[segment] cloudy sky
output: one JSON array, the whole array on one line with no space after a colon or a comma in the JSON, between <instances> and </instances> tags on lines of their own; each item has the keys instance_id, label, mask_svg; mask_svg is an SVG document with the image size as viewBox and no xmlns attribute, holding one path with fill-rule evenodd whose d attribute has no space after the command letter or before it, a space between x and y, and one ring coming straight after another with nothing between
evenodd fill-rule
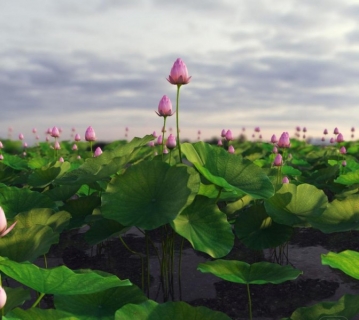
<instances>
[{"instance_id":1,"label":"cloudy sky","mask_svg":"<svg viewBox=\"0 0 359 320\"><path fill-rule=\"evenodd\" d=\"M305 126L308 130L307 135L321 136L324 127L331 132L336 127L349 139L350 127L359 125L359 2L352 0L251 0L183 0L179 1L157 0L61 0L57 1L37 0L2 1L0 16L0 137L6 137L8 128L12 126L14 138L22 131L29 142L33 139L32 128L36 126L42 138L47 127L57 126L63 129L63 138L68 140L72 126L82 135L89 125L94 127L99 140L124 139L125 127L129 127L129 138L160 131L162 120L154 113L163 94L169 95L175 108L176 87L165 81L174 62L179 56L185 62L192 77L191 83L181 88L180 107L181 136L195 140L200 129L203 139L218 135L222 129L230 129L238 136L244 126L249 137L256 126L260 126L265 140L274 133L278 135L284 130L293 135L295 126ZM175 128L175 116L168 118L168 125Z\"/></svg>"}]
</instances>

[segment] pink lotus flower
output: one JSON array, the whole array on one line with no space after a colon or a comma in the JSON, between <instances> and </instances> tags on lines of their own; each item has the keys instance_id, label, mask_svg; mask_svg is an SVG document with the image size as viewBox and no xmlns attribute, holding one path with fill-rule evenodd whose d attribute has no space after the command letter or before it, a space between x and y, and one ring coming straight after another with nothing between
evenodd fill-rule
<instances>
[{"instance_id":1,"label":"pink lotus flower","mask_svg":"<svg viewBox=\"0 0 359 320\"><path fill-rule=\"evenodd\" d=\"M278 153L275 158L273 164L275 166L281 166L283 164L282 155Z\"/></svg>"},{"instance_id":2,"label":"pink lotus flower","mask_svg":"<svg viewBox=\"0 0 359 320\"><path fill-rule=\"evenodd\" d=\"M52 128L49 127L46 132L46 134L52 135L51 134L52 132Z\"/></svg>"},{"instance_id":3,"label":"pink lotus flower","mask_svg":"<svg viewBox=\"0 0 359 320\"><path fill-rule=\"evenodd\" d=\"M61 149L60 145L58 141L56 141L54 145L54 149L56 150L60 150Z\"/></svg>"},{"instance_id":4,"label":"pink lotus flower","mask_svg":"<svg viewBox=\"0 0 359 320\"><path fill-rule=\"evenodd\" d=\"M330 140L330 143L334 143L335 141L336 140L332 137Z\"/></svg>"},{"instance_id":5,"label":"pink lotus flower","mask_svg":"<svg viewBox=\"0 0 359 320\"><path fill-rule=\"evenodd\" d=\"M278 142L276 135L273 134L271 138L271 143L273 143L273 144Z\"/></svg>"},{"instance_id":6,"label":"pink lotus flower","mask_svg":"<svg viewBox=\"0 0 359 320\"><path fill-rule=\"evenodd\" d=\"M228 130L225 135L226 140L228 141L232 141L233 140L233 136L231 130Z\"/></svg>"},{"instance_id":7,"label":"pink lotus flower","mask_svg":"<svg viewBox=\"0 0 359 320\"><path fill-rule=\"evenodd\" d=\"M55 125L52 129L50 134L51 136L56 138L60 136L60 132L58 128L57 128Z\"/></svg>"},{"instance_id":8,"label":"pink lotus flower","mask_svg":"<svg viewBox=\"0 0 359 320\"><path fill-rule=\"evenodd\" d=\"M346 148L343 146L342 146L339 151L341 154L346 154Z\"/></svg>"},{"instance_id":9,"label":"pink lotus flower","mask_svg":"<svg viewBox=\"0 0 359 320\"><path fill-rule=\"evenodd\" d=\"M4 308L5 305L7 300L7 295L4 289L2 289L4 288L0 286L0 309Z\"/></svg>"},{"instance_id":10,"label":"pink lotus flower","mask_svg":"<svg viewBox=\"0 0 359 320\"><path fill-rule=\"evenodd\" d=\"M288 132L283 132L280 138L279 137L278 145L279 147L284 148L289 148L290 146L290 140Z\"/></svg>"},{"instance_id":11,"label":"pink lotus flower","mask_svg":"<svg viewBox=\"0 0 359 320\"><path fill-rule=\"evenodd\" d=\"M80 134L76 133L78 134L75 134L74 140L77 141L81 141L81 139Z\"/></svg>"},{"instance_id":12,"label":"pink lotus flower","mask_svg":"<svg viewBox=\"0 0 359 320\"><path fill-rule=\"evenodd\" d=\"M192 76L188 76L188 71L186 66L184 62L179 58L178 58L174 63L169 76L167 80L172 84L175 85L184 85L189 83Z\"/></svg>"},{"instance_id":13,"label":"pink lotus flower","mask_svg":"<svg viewBox=\"0 0 359 320\"><path fill-rule=\"evenodd\" d=\"M4 158L4 157L1 153L0 155L0 160L3 160Z\"/></svg>"},{"instance_id":14,"label":"pink lotus flower","mask_svg":"<svg viewBox=\"0 0 359 320\"><path fill-rule=\"evenodd\" d=\"M60 157L59 160L60 163L63 163L64 161L63 157Z\"/></svg>"},{"instance_id":15,"label":"pink lotus flower","mask_svg":"<svg viewBox=\"0 0 359 320\"><path fill-rule=\"evenodd\" d=\"M78 154L77 159L81 159L81 156L79 155Z\"/></svg>"},{"instance_id":16,"label":"pink lotus flower","mask_svg":"<svg viewBox=\"0 0 359 320\"><path fill-rule=\"evenodd\" d=\"M278 153L278 149L275 145L272 150L273 153L276 154Z\"/></svg>"},{"instance_id":17,"label":"pink lotus flower","mask_svg":"<svg viewBox=\"0 0 359 320\"><path fill-rule=\"evenodd\" d=\"M157 145L161 145L163 141L162 135L159 135L157 139L157 143L156 141Z\"/></svg>"},{"instance_id":18,"label":"pink lotus flower","mask_svg":"<svg viewBox=\"0 0 359 320\"><path fill-rule=\"evenodd\" d=\"M284 184L289 183L289 180L287 176L285 176L284 178L283 176L282 183Z\"/></svg>"},{"instance_id":19,"label":"pink lotus flower","mask_svg":"<svg viewBox=\"0 0 359 320\"><path fill-rule=\"evenodd\" d=\"M222 140L218 140L217 146L218 145L219 146L223 146Z\"/></svg>"},{"instance_id":20,"label":"pink lotus flower","mask_svg":"<svg viewBox=\"0 0 359 320\"><path fill-rule=\"evenodd\" d=\"M155 145L154 141L150 141L148 144L149 147L154 147Z\"/></svg>"},{"instance_id":21,"label":"pink lotus flower","mask_svg":"<svg viewBox=\"0 0 359 320\"><path fill-rule=\"evenodd\" d=\"M255 131L254 129L255 132L260 132L260 127L255 127Z\"/></svg>"},{"instance_id":22,"label":"pink lotus flower","mask_svg":"<svg viewBox=\"0 0 359 320\"><path fill-rule=\"evenodd\" d=\"M337 127L336 127L333 132L335 135L339 134L339 131Z\"/></svg>"},{"instance_id":23,"label":"pink lotus flower","mask_svg":"<svg viewBox=\"0 0 359 320\"><path fill-rule=\"evenodd\" d=\"M167 140L166 145L168 149L172 149L176 147L176 140L175 136L174 136L171 134L170 134Z\"/></svg>"},{"instance_id":24,"label":"pink lotus flower","mask_svg":"<svg viewBox=\"0 0 359 320\"><path fill-rule=\"evenodd\" d=\"M101 148L99 147L97 147L94 153L94 157L98 157L99 156L103 153Z\"/></svg>"},{"instance_id":25,"label":"pink lotus flower","mask_svg":"<svg viewBox=\"0 0 359 320\"><path fill-rule=\"evenodd\" d=\"M76 144L75 143L72 147L72 150L76 151L77 149L78 151L78 148Z\"/></svg>"},{"instance_id":26,"label":"pink lotus flower","mask_svg":"<svg viewBox=\"0 0 359 320\"><path fill-rule=\"evenodd\" d=\"M297 126L296 129L297 132L300 132L301 130L300 126Z\"/></svg>"},{"instance_id":27,"label":"pink lotus flower","mask_svg":"<svg viewBox=\"0 0 359 320\"><path fill-rule=\"evenodd\" d=\"M3 145L1 141L0 142L0 149L4 148L3 147Z\"/></svg>"},{"instance_id":28,"label":"pink lotus flower","mask_svg":"<svg viewBox=\"0 0 359 320\"><path fill-rule=\"evenodd\" d=\"M165 147L163 150L163 154L168 154L169 152L167 148Z\"/></svg>"},{"instance_id":29,"label":"pink lotus flower","mask_svg":"<svg viewBox=\"0 0 359 320\"><path fill-rule=\"evenodd\" d=\"M230 154L234 154L235 153L235 149L234 149L233 145L231 145L228 147L228 151Z\"/></svg>"},{"instance_id":30,"label":"pink lotus flower","mask_svg":"<svg viewBox=\"0 0 359 320\"><path fill-rule=\"evenodd\" d=\"M35 135L37 133L37 129L35 128L33 128L32 131Z\"/></svg>"},{"instance_id":31,"label":"pink lotus flower","mask_svg":"<svg viewBox=\"0 0 359 320\"><path fill-rule=\"evenodd\" d=\"M353 126L351 129L351 132L355 132L355 128Z\"/></svg>"},{"instance_id":32,"label":"pink lotus flower","mask_svg":"<svg viewBox=\"0 0 359 320\"><path fill-rule=\"evenodd\" d=\"M324 129L323 134L326 135L328 134L328 130L326 129Z\"/></svg>"},{"instance_id":33,"label":"pink lotus flower","mask_svg":"<svg viewBox=\"0 0 359 320\"><path fill-rule=\"evenodd\" d=\"M306 127L303 127L303 132L307 132L307 131Z\"/></svg>"},{"instance_id":34,"label":"pink lotus flower","mask_svg":"<svg viewBox=\"0 0 359 320\"><path fill-rule=\"evenodd\" d=\"M153 134L154 138L157 138L157 134L156 131L153 131L152 136Z\"/></svg>"},{"instance_id":35,"label":"pink lotus flower","mask_svg":"<svg viewBox=\"0 0 359 320\"><path fill-rule=\"evenodd\" d=\"M19 140L23 140L24 138L24 136L21 132L18 137L19 137Z\"/></svg>"},{"instance_id":36,"label":"pink lotus flower","mask_svg":"<svg viewBox=\"0 0 359 320\"><path fill-rule=\"evenodd\" d=\"M322 137L321 140L322 141L324 142L325 141L325 137Z\"/></svg>"},{"instance_id":37,"label":"pink lotus flower","mask_svg":"<svg viewBox=\"0 0 359 320\"><path fill-rule=\"evenodd\" d=\"M172 114L172 105L171 101L168 96L164 95L161 99L158 106L158 112L154 111L156 112L158 116L164 117L171 116L175 113L173 112Z\"/></svg>"},{"instance_id":38,"label":"pink lotus flower","mask_svg":"<svg viewBox=\"0 0 359 320\"><path fill-rule=\"evenodd\" d=\"M224 128L221 132L221 137L225 138L224 137L226 136L226 132L227 132Z\"/></svg>"},{"instance_id":39,"label":"pink lotus flower","mask_svg":"<svg viewBox=\"0 0 359 320\"><path fill-rule=\"evenodd\" d=\"M336 141L339 143L344 141L343 135L340 133L337 135Z\"/></svg>"},{"instance_id":40,"label":"pink lotus flower","mask_svg":"<svg viewBox=\"0 0 359 320\"><path fill-rule=\"evenodd\" d=\"M7 226L7 220L4 212L1 206L0 208L0 237L3 237L11 231L15 226L17 222L16 220L8 229Z\"/></svg>"},{"instance_id":41,"label":"pink lotus flower","mask_svg":"<svg viewBox=\"0 0 359 320\"><path fill-rule=\"evenodd\" d=\"M28 146L28 145L25 141L23 144L24 149L25 148L29 147Z\"/></svg>"},{"instance_id":42,"label":"pink lotus flower","mask_svg":"<svg viewBox=\"0 0 359 320\"><path fill-rule=\"evenodd\" d=\"M342 165L344 168L347 164L347 163L344 159L344 161L342 161Z\"/></svg>"},{"instance_id":43,"label":"pink lotus flower","mask_svg":"<svg viewBox=\"0 0 359 320\"><path fill-rule=\"evenodd\" d=\"M85 140L88 141L95 141L96 139L96 137L94 129L90 126L89 126L86 131L85 134Z\"/></svg>"}]
</instances>

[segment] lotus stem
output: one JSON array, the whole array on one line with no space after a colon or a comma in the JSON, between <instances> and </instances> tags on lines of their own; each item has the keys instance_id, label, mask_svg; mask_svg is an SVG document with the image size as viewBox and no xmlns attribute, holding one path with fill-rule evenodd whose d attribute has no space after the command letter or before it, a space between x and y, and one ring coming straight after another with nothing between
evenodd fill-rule
<instances>
[{"instance_id":1,"label":"lotus stem","mask_svg":"<svg viewBox=\"0 0 359 320\"><path fill-rule=\"evenodd\" d=\"M179 97L180 89L181 85L179 83L177 86L176 107L176 117L177 135L177 142L179 153L180 162L182 163L182 157L181 150L179 130Z\"/></svg>"},{"instance_id":2,"label":"lotus stem","mask_svg":"<svg viewBox=\"0 0 359 320\"><path fill-rule=\"evenodd\" d=\"M32 308L36 307L40 302L41 300L45 295L45 293L41 293L38 297L34 303L31 307Z\"/></svg>"},{"instance_id":3,"label":"lotus stem","mask_svg":"<svg viewBox=\"0 0 359 320\"><path fill-rule=\"evenodd\" d=\"M249 285L247 282L246 286L247 285L248 302L249 308L249 319L252 320L252 304L250 292Z\"/></svg>"}]
</instances>

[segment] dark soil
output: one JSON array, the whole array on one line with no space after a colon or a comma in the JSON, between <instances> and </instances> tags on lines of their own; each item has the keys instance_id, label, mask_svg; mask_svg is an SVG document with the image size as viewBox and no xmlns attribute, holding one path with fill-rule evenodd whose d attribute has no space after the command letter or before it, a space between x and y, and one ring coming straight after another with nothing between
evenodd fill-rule
<instances>
[{"instance_id":1,"label":"dark soil","mask_svg":"<svg viewBox=\"0 0 359 320\"><path fill-rule=\"evenodd\" d=\"M328 300L333 296L340 285L338 281L329 281L321 279L312 279L300 276L295 281L288 281L281 284L252 285L250 286L254 319L279 319L283 317L289 317L297 308L311 305L319 301ZM106 242L101 247L91 248L84 242L81 234L66 233L52 252L54 256L61 256L65 265L72 269L89 268L97 270L101 270L115 274L122 279L129 279L133 283L141 287L141 259L139 255L128 251L117 238ZM201 296L190 301L186 300L186 291L182 290L182 299L194 306L205 306L213 310L224 312L234 320L248 319L248 304L247 289L245 285L222 281L218 278L213 280L214 276L208 275L212 282L215 290L215 297ZM304 228L295 230L290 244L301 247L321 246L331 251L338 252L348 249L359 251L359 232L354 231L342 233L324 234L317 230ZM240 260L252 263L265 260L263 252L256 252L247 248L237 240L234 247L227 258ZM130 234L125 236L124 240L131 249L146 257L144 237L138 237ZM151 275L150 298L162 302L163 298L160 293L159 277L151 269ZM193 264L188 272L196 278L199 271L196 270L198 262L195 258L210 259L207 255L191 250L193 257ZM183 283L182 288L188 287L192 291L198 289L199 293L201 284L191 283L187 286ZM154 241L159 240L159 234L152 233L151 237ZM155 251L152 247L149 254L154 258ZM191 248L190 243L184 242L184 248ZM346 277L355 284L359 284L359 281ZM180 246L179 240L175 246L178 251ZM175 293L174 300L179 300L179 295ZM182 276L184 283L187 277Z\"/></svg>"}]
</instances>

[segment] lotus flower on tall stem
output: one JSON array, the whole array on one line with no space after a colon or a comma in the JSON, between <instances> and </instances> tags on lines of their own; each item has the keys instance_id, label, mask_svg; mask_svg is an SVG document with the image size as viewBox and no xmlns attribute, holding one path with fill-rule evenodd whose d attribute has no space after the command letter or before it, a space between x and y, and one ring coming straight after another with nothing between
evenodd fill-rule
<instances>
[{"instance_id":1,"label":"lotus flower on tall stem","mask_svg":"<svg viewBox=\"0 0 359 320\"><path fill-rule=\"evenodd\" d=\"M173 85L177 85L176 106L176 115L177 137L177 143L179 152L180 162L182 162L182 158L180 141L179 128L179 99L180 87L189 83L192 76L188 76L188 71L186 66L184 62L179 58L174 62L174 63L169 76L167 80Z\"/></svg>"},{"instance_id":2,"label":"lotus flower on tall stem","mask_svg":"<svg viewBox=\"0 0 359 320\"><path fill-rule=\"evenodd\" d=\"M91 154L93 151L93 141L97 140L96 139L96 135L94 129L90 126L86 129L85 136L85 140L90 142L90 144Z\"/></svg>"},{"instance_id":3,"label":"lotus flower on tall stem","mask_svg":"<svg viewBox=\"0 0 359 320\"><path fill-rule=\"evenodd\" d=\"M166 120L168 116L172 116L173 114L172 109L172 105L171 101L168 96L164 95L161 99L158 106L158 111L159 112L155 111L157 115L164 118L164 122L162 131L163 133L162 141L161 146L161 152L163 155L165 137L166 127Z\"/></svg>"}]
</instances>

